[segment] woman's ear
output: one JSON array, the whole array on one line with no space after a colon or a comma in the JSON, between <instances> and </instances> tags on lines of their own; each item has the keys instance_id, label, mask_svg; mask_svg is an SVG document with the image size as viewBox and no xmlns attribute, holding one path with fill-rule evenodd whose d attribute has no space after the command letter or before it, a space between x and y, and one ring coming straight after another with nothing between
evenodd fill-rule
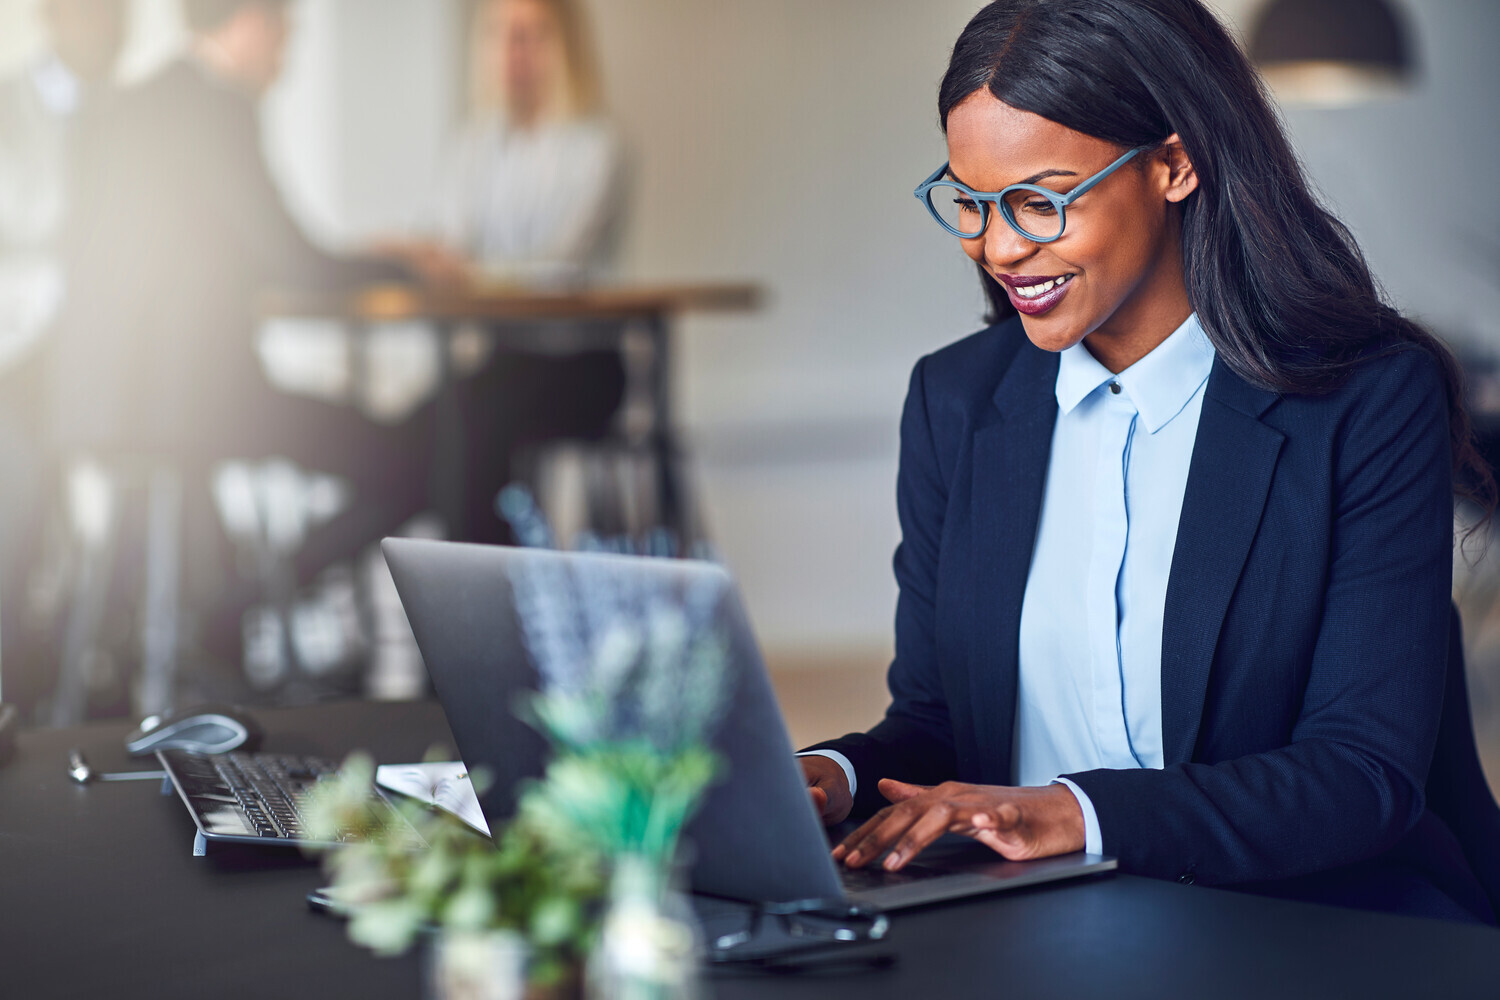
<instances>
[{"instance_id":1,"label":"woman's ear","mask_svg":"<svg viewBox=\"0 0 1500 1000\"><path fill-rule=\"evenodd\" d=\"M1198 187L1198 179L1193 165L1178 135L1174 133L1165 139L1159 151L1167 168L1166 183L1163 193L1167 201L1176 203L1184 200Z\"/></svg>"}]
</instances>

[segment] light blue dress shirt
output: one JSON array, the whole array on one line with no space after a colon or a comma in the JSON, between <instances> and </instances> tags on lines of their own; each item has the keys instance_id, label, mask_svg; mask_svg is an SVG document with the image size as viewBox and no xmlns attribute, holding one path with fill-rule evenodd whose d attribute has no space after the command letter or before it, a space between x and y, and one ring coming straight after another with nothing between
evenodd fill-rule
<instances>
[{"instance_id":1,"label":"light blue dress shirt","mask_svg":"<svg viewBox=\"0 0 1500 1000\"><path fill-rule=\"evenodd\" d=\"M1078 786L1059 775L1098 768L1163 767L1160 672L1163 613L1180 512L1206 384L1215 354L1194 313L1153 351L1115 376L1080 343L1062 352L1055 389L1059 410L1054 430L1046 485L1020 622L1018 694L1013 756L1016 785L1043 785L1058 781L1072 790L1084 814L1087 852L1102 853L1102 835L1092 802ZM858 777L846 756L827 750L811 752L838 761L855 792Z\"/></svg>"},{"instance_id":2,"label":"light blue dress shirt","mask_svg":"<svg viewBox=\"0 0 1500 1000\"><path fill-rule=\"evenodd\" d=\"M1079 343L1061 353L1056 388L1058 407L1038 531L1022 607L1014 762L1017 785L1041 785L1059 779L1073 791L1085 815L1086 851L1102 854L1102 835L1088 795L1060 774L1102 768L1163 767L1160 667L1165 596L1191 456L1214 351L1194 314L1152 352L1114 376Z\"/></svg>"}]
</instances>

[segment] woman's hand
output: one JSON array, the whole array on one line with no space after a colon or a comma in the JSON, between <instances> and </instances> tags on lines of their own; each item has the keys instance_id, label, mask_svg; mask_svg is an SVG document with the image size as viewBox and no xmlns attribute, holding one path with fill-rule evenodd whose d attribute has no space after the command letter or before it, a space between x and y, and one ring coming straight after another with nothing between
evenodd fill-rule
<instances>
[{"instance_id":1,"label":"woman's hand","mask_svg":"<svg viewBox=\"0 0 1500 1000\"><path fill-rule=\"evenodd\" d=\"M375 244L372 249L377 256L393 259L404 266L426 285L437 290L453 290L465 288L473 283L472 266L468 260L436 242L424 240L386 240Z\"/></svg>"},{"instance_id":2,"label":"woman's hand","mask_svg":"<svg viewBox=\"0 0 1500 1000\"><path fill-rule=\"evenodd\" d=\"M846 775L842 767L830 757L810 755L797 758L801 764L814 805L825 825L833 825L847 818L852 808L852 796Z\"/></svg>"},{"instance_id":3,"label":"woman's hand","mask_svg":"<svg viewBox=\"0 0 1500 1000\"><path fill-rule=\"evenodd\" d=\"M972 837L1010 860L1025 860L1079 851L1085 847L1085 827L1082 811L1070 789L1060 784L1037 787L1005 787L948 782L928 787L883 778L877 787L893 803L876 814L832 850L834 859L856 868L881 857L889 849L882 867L897 871L942 834L952 832Z\"/></svg>"}]
</instances>

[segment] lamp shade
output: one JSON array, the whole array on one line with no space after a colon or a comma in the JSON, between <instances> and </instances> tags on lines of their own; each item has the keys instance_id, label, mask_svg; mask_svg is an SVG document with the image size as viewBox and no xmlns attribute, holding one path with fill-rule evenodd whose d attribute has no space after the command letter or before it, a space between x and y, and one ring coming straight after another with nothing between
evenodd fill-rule
<instances>
[{"instance_id":1,"label":"lamp shade","mask_svg":"<svg viewBox=\"0 0 1500 1000\"><path fill-rule=\"evenodd\" d=\"M1262 10L1250 32L1250 55L1282 102L1339 105L1392 96L1406 89L1415 73L1410 34L1401 16L1388 0L1271 0Z\"/></svg>"}]
</instances>

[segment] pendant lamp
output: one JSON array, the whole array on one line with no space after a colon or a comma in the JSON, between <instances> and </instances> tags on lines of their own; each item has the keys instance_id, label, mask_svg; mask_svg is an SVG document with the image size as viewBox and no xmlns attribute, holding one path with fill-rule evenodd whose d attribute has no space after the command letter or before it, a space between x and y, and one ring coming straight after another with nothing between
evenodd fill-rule
<instances>
[{"instance_id":1,"label":"pendant lamp","mask_svg":"<svg viewBox=\"0 0 1500 1000\"><path fill-rule=\"evenodd\" d=\"M1249 37L1249 54L1283 105L1344 106L1399 96L1409 88L1415 75L1411 36L1404 19L1390 0L1270 0L1253 22Z\"/></svg>"}]
</instances>

